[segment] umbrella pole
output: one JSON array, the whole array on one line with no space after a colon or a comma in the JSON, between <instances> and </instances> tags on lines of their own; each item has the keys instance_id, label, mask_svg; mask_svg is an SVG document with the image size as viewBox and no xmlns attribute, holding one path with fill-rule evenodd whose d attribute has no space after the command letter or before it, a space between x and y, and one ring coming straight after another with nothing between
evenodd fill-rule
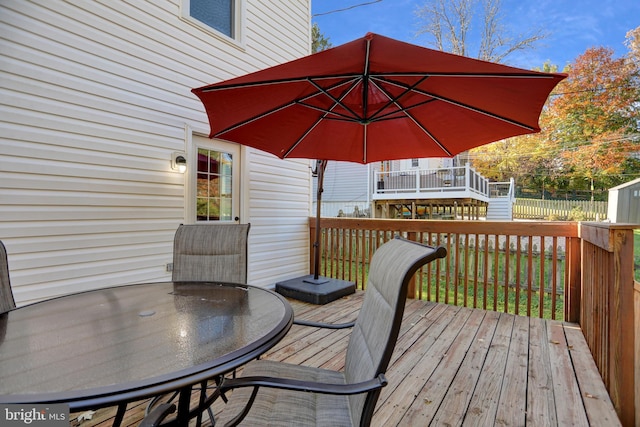
<instances>
[{"instance_id":1,"label":"umbrella pole","mask_svg":"<svg viewBox=\"0 0 640 427\"><path fill-rule=\"evenodd\" d=\"M315 240L313 245L314 249L314 276L313 281L316 283L323 283L323 281L319 281L320 259L320 245L321 231L320 227L321 205L323 186L324 174L327 164L327 160L317 160L317 172L318 176L316 200L316 217Z\"/></svg>"},{"instance_id":2,"label":"umbrella pole","mask_svg":"<svg viewBox=\"0 0 640 427\"><path fill-rule=\"evenodd\" d=\"M316 223L314 249L314 270L313 274L276 283L276 292L288 297L297 299L315 304L325 304L347 295L354 294L356 287L355 283L343 280L319 276L320 266L320 251L321 231L320 227L321 205L324 175L327 165L327 160L317 160L315 173L318 179L316 201L317 205L316 214Z\"/></svg>"}]
</instances>

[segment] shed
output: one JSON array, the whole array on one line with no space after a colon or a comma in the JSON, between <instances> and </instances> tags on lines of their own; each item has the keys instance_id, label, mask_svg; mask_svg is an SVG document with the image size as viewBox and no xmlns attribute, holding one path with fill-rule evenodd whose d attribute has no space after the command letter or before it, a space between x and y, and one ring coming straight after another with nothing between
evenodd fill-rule
<instances>
[{"instance_id":1,"label":"shed","mask_svg":"<svg viewBox=\"0 0 640 427\"><path fill-rule=\"evenodd\" d=\"M640 224L640 178L631 181L609 189L608 206L608 217L612 223L625 223Z\"/></svg>"}]
</instances>

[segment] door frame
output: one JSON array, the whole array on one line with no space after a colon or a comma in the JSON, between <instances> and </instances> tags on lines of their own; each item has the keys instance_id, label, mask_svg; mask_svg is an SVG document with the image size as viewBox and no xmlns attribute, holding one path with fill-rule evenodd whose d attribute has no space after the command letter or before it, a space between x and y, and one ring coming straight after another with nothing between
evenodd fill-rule
<instances>
[{"instance_id":1,"label":"door frame","mask_svg":"<svg viewBox=\"0 0 640 427\"><path fill-rule=\"evenodd\" d=\"M197 176L197 150L198 146L205 146L211 149L232 152L233 156L232 189L232 221L219 221L222 223L244 223L243 194L245 194L242 177L244 166L242 145L216 139L211 139L203 132L194 131L187 126L186 133L186 151L188 166L185 175L185 183L184 200L185 214L184 222L187 224L192 224L197 222L196 202ZM205 144L201 143L206 140ZM237 222L234 218L238 218Z\"/></svg>"}]
</instances>

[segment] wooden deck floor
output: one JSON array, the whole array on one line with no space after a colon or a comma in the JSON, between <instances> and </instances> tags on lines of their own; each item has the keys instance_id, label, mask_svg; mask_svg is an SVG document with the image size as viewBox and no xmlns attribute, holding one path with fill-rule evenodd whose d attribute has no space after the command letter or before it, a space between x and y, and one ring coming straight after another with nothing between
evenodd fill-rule
<instances>
[{"instance_id":1,"label":"wooden deck floor","mask_svg":"<svg viewBox=\"0 0 640 427\"><path fill-rule=\"evenodd\" d=\"M390 384L381 392L372 426L612 426L620 425L614 409L580 330L576 325L419 301L408 301L401 331L387 375ZM336 369L343 368L343 356L349 330L322 330L294 325L285 339L263 358ZM359 293L323 306L312 305L290 300L298 318L329 322L342 322L355 319L364 293ZM102 410L80 426L108 425L109 410ZM126 421L128 425L138 425L144 404L130 409Z\"/></svg>"}]
</instances>

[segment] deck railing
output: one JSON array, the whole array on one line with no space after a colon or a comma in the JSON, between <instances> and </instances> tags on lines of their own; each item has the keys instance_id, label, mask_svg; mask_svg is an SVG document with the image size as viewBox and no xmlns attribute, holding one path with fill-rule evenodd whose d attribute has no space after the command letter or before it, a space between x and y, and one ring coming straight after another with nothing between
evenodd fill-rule
<instances>
[{"instance_id":1,"label":"deck railing","mask_svg":"<svg viewBox=\"0 0 640 427\"><path fill-rule=\"evenodd\" d=\"M639 313L634 312L634 300L639 297L634 289L633 258L633 229L628 226L602 223L580 223L579 232L582 243L583 256L580 270L582 274L581 289L580 325L613 402L624 425L634 426L634 422L640 423L640 406L637 405L634 416L635 396L638 387L633 384L640 381L640 362L635 356L635 341L640 333Z\"/></svg>"},{"instance_id":2,"label":"deck railing","mask_svg":"<svg viewBox=\"0 0 640 427\"><path fill-rule=\"evenodd\" d=\"M421 194L426 195L436 193L448 193L454 191L465 191L475 194L489 197L489 181L468 165L457 167L429 169L414 169L398 171L376 171L374 175L374 181L376 185L373 192L373 199L385 198L394 195Z\"/></svg>"},{"instance_id":3,"label":"deck railing","mask_svg":"<svg viewBox=\"0 0 640 427\"><path fill-rule=\"evenodd\" d=\"M320 225L322 229L320 275L356 282L359 289L365 289L369 262L375 249L396 235L433 245L442 245L447 248L448 256L419 270L409 293L410 297L463 306L580 323L594 358L624 426L634 426L639 419L637 402L640 367L636 353L640 353L634 337L640 332L640 298L637 284L634 292L633 269L633 226L601 223L552 222L443 221L336 218L321 218ZM311 220L310 230L313 242L315 221Z\"/></svg>"},{"instance_id":4,"label":"deck railing","mask_svg":"<svg viewBox=\"0 0 640 427\"><path fill-rule=\"evenodd\" d=\"M504 182L489 182L488 185L490 198L502 198L512 200L514 200L515 183L513 178L511 178L510 181Z\"/></svg>"}]
</instances>

